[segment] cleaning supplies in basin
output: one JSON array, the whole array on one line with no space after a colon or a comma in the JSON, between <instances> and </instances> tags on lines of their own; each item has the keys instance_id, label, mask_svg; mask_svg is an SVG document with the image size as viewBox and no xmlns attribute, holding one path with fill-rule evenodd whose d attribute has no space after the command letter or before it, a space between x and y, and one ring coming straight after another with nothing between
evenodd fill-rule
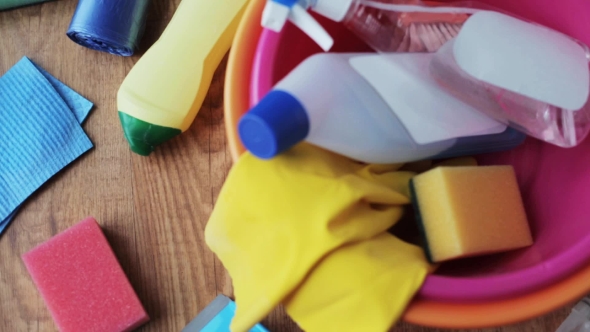
<instances>
[{"instance_id":1,"label":"cleaning supplies in basin","mask_svg":"<svg viewBox=\"0 0 590 332\"><path fill-rule=\"evenodd\" d=\"M171 21L160 38L135 65L122 83L117 96L119 115L125 136L129 143L132 151L141 155L149 155L157 146L187 130L193 121L202 104L210 85L214 72L230 47L247 0L216 0L212 1L194 0L182 0Z\"/></svg>"},{"instance_id":2,"label":"cleaning supplies in basin","mask_svg":"<svg viewBox=\"0 0 590 332\"><path fill-rule=\"evenodd\" d=\"M427 254L431 261L438 262L456 258L500 252L530 246L533 242L513 168L509 166L487 166L483 167L439 167L419 175L412 179L411 189L418 222L424 235Z\"/></svg>"},{"instance_id":3,"label":"cleaning supplies in basin","mask_svg":"<svg viewBox=\"0 0 590 332\"><path fill-rule=\"evenodd\" d=\"M525 139L524 135L484 115L441 89L429 74L429 66L433 53L399 53L386 55L370 54L335 54L323 53L308 58L275 86L273 90L257 105L243 116L238 126L240 137L246 148L259 158L271 158L303 140L357 160L370 163L397 163L424 159L462 156L510 149L520 144Z\"/></svg>"},{"instance_id":4,"label":"cleaning supplies in basin","mask_svg":"<svg viewBox=\"0 0 590 332\"><path fill-rule=\"evenodd\" d=\"M452 2L443 2L411 0L269 0L263 14L262 21L263 26L277 32L281 30L288 19L301 29L313 39L326 51L332 47L333 41L326 31L304 10L310 8L315 12L337 22L341 22L368 44L376 50L382 52L434 52L447 41L456 36L463 23L469 16L485 6L479 3L470 1Z\"/></svg>"},{"instance_id":5,"label":"cleaning supplies in basin","mask_svg":"<svg viewBox=\"0 0 590 332\"><path fill-rule=\"evenodd\" d=\"M589 67L590 51L587 46L567 36L545 27L527 22L495 12L482 11L469 18L456 38L446 44L437 52L431 65L431 75L449 92L491 117L541 140L563 147L577 146L590 132L590 74Z\"/></svg>"}]
</instances>

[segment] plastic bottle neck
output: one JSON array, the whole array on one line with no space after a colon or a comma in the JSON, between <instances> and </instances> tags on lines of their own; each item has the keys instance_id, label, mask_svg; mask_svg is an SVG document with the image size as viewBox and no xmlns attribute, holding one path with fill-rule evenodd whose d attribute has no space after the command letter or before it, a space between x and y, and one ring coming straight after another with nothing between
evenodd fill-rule
<instances>
[{"instance_id":1,"label":"plastic bottle neck","mask_svg":"<svg viewBox=\"0 0 590 332\"><path fill-rule=\"evenodd\" d=\"M300 0L300 4L306 8L311 8L315 12L332 20L338 22L344 21L346 17L348 17L351 10L353 8L361 1L359 0Z\"/></svg>"}]
</instances>

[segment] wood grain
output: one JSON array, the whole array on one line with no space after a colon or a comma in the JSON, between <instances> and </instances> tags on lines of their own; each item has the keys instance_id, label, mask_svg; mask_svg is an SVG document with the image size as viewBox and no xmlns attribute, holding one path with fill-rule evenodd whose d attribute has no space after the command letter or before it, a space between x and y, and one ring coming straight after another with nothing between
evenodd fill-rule
<instances>
[{"instance_id":1,"label":"wood grain","mask_svg":"<svg viewBox=\"0 0 590 332\"><path fill-rule=\"evenodd\" d=\"M0 241L0 331L56 331L53 322L23 265L20 255L87 216L97 218L131 282L152 319L141 331L179 331L219 293L231 295L231 282L222 265L204 243L203 230L231 164L226 142L223 121L223 91L224 65L217 71L210 91L197 119L189 131L169 142L148 158L132 154L122 134L116 110L116 92L123 79L139 57L124 58L86 49L71 42L65 35L77 1L59 1L0 13L0 75L25 55L31 58L68 85L95 102L96 106L84 127L96 147L54 178L31 197ZM174 12L180 0L154 0L151 5L146 34L141 45L142 50L147 49L159 36ZM568 307L541 318L514 326L481 331L523 332L554 331L569 312ZM273 331L298 331L296 326L279 307L264 323ZM398 332L422 332L438 330L401 324L392 330Z\"/></svg>"}]
</instances>

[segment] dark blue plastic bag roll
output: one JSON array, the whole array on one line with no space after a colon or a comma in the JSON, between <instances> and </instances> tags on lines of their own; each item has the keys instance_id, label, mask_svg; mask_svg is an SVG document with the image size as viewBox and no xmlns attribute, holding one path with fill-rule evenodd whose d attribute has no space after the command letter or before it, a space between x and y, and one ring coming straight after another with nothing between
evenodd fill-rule
<instances>
[{"instance_id":1,"label":"dark blue plastic bag roll","mask_svg":"<svg viewBox=\"0 0 590 332\"><path fill-rule=\"evenodd\" d=\"M107 52L113 54L124 56L132 56L143 33L149 0L80 0L73 17L67 33L68 37L77 43L90 49Z\"/></svg>"}]
</instances>

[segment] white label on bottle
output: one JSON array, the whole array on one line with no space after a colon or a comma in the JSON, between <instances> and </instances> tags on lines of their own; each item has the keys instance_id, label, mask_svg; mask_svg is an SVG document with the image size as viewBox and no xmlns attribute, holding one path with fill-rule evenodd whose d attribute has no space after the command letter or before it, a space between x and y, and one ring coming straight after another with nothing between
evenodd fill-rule
<instances>
[{"instance_id":1,"label":"white label on bottle","mask_svg":"<svg viewBox=\"0 0 590 332\"><path fill-rule=\"evenodd\" d=\"M590 89L590 76L587 57L588 49L567 36L550 29L495 12L483 11L473 15L466 21L454 43L454 56L457 63L465 72L478 79L494 85L552 105L570 110L579 110L587 103Z\"/></svg>"},{"instance_id":2,"label":"white label on bottle","mask_svg":"<svg viewBox=\"0 0 590 332\"><path fill-rule=\"evenodd\" d=\"M506 126L490 118L441 89L437 83L429 74L429 65L433 55L428 53L395 53L384 55L370 55L358 56L350 59L351 66L370 83L404 125L414 140L419 144L427 144L455 138L501 133L506 130Z\"/></svg>"}]
</instances>

